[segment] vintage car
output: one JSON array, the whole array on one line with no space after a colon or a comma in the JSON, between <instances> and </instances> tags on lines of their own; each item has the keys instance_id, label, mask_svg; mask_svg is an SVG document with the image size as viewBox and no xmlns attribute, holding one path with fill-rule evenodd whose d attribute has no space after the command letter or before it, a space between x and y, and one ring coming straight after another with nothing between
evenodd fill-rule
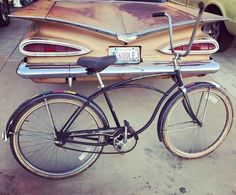
<instances>
[{"instance_id":1,"label":"vintage car","mask_svg":"<svg viewBox=\"0 0 236 195\"><path fill-rule=\"evenodd\" d=\"M207 33L208 31L210 35L218 41L220 47L219 51L223 52L224 51L229 48L236 34L236 14L234 5L236 4L236 0L230 0L232 1L226 0L169 0L170 2L174 2L184 6L190 7L194 7L196 8L199 2L202 1L205 3L206 8L205 10L210 13L221 15L226 17L230 19L229 20L224 22L225 23L221 22L212 23L208 25L205 26L204 29Z\"/></svg>"},{"instance_id":2,"label":"vintage car","mask_svg":"<svg viewBox=\"0 0 236 195\"><path fill-rule=\"evenodd\" d=\"M9 5L7 0L0 0L0 27L4 27L8 25L9 25L10 21L10 17L9 19L8 15L10 12Z\"/></svg>"},{"instance_id":3,"label":"vintage car","mask_svg":"<svg viewBox=\"0 0 236 195\"><path fill-rule=\"evenodd\" d=\"M85 68L78 66L76 61L82 56L90 56L97 57L111 55L116 55L117 59L116 63L110 66L101 72L101 76L105 79L121 79L137 75L142 75L159 72L166 75L173 72L172 60L173 56L170 51L167 19L163 17L153 18L151 14L159 12L165 12L171 15L173 21L174 33L174 46L176 51L184 52L188 45L198 11L181 7L177 5L169 3L144 2L138 1L77 1L76 2L68 1L38 1L29 6L9 15L15 18L20 18L33 21L31 27L19 46L19 51L27 57L19 65L17 73L22 77L31 79L36 82L57 83L65 83L69 80L93 80L92 76L87 74ZM199 76L215 72L219 69L219 65L209 57L220 48L217 41L201 31L202 24L223 20L225 18L211 14L204 13L201 24L198 30L189 56L181 59L181 70L184 76Z\"/></svg>"}]
</instances>

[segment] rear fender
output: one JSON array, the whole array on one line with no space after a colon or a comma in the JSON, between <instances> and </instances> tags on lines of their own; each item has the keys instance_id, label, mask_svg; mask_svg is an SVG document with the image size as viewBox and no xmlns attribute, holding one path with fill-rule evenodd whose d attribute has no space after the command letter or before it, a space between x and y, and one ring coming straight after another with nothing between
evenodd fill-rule
<instances>
[{"instance_id":1,"label":"rear fender","mask_svg":"<svg viewBox=\"0 0 236 195\"><path fill-rule=\"evenodd\" d=\"M12 136L13 132L13 128L15 125L19 116L27 109L27 107L33 104L37 101L43 98L48 97L51 95L58 94L58 95L62 94L66 94L69 95L74 98L80 98L78 99L84 102L87 102L88 100L86 97L71 91L50 91L52 92L47 92L33 97L33 98L27 100L20 105L13 113L10 117L7 123L6 128L2 135L2 139L5 141L7 141L11 134ZM102 110L96 103L92 101L89 105L90 107L94 108L96 112L97 112L103 116L102 119L104 124L108 127L109 127L109 124L107 118L105 114Z\"/></svg>"},{"instance_id":2,"label":"rear fender","mask_svg":"<svg viewBox=\"0 0 236 195\"><path fill-rule=\"evenodd\" d=\"M2 139L5 141L7 141L7 140L12 133L13 135L12 128L14 125L16 120L27 107L29 105L33 103L39 99L41 96L42 98L42 94L38 95L37 95L32 98L27 100L24 102L19 106L18 107L12 114L8 120L7 125L6 123L6 128L2 135Z\"/></svg>"}]
</instances>

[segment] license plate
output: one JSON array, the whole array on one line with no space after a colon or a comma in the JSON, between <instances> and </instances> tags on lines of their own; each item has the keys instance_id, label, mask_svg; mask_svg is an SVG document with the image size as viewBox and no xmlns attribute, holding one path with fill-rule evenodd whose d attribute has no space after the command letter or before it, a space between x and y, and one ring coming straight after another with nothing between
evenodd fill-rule
<instances>
[{"instance_id":1,"label":"license plate","mask_svg":"<svg viewBox=\"0 0 236 195\"><path fill-rule=\"evenodd\" d=\"M108 55L115 55L117 58L116 64L135 64L140 63L140 47L110 47L108 51Z\"/></svg>"}]
</instances>

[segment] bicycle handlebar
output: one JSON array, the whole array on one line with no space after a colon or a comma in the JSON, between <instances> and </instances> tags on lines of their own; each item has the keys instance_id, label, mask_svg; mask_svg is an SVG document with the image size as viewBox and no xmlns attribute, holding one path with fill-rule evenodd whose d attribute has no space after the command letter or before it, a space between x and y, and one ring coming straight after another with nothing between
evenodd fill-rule
<instances>
[{"instance_id":1,"label":"bicycle handlebar","mask_svg":"<svg viewBox=\"0 0 236 195\"><path fill-rule=\"evenodd\" d=\"M198 5L199 9L203 11L204 11L205 7L205 4L203 2L199 2Z\"/></svg>"},{"instance_id":2,"label":"bicycle handlebar","mask_svg":"<svg viewBox=\"0 0 236 195\"><path fill-rule=\"evenodd\" d=\"M165 12L159 12L158 13L154 13L153 12L152 17L161 17L165 16Z\"/></svg>"},{"instance_id":3,"label":"bicycle handlebar","mask_svg":"<svg viewBox=\"0 0 236 195\"><path fill-rule=\"evenodd\" d=\"M193 29L193 30L189 43L188 48L185 52L184 54L179 53L174 50L173 37L173 27L172 20L170 15L164 12L153 13L152 16L153 17L167 17L168 21L168 28L169 32L170 42L171 51L173 55L181 57L185 57L189 55L197 30L202 17L203 11L204 13L205 6L203 2L199 2L198 7L199 7L199 11L198 15L196 19L195 25Z\"/></svg>"}]
</instances>

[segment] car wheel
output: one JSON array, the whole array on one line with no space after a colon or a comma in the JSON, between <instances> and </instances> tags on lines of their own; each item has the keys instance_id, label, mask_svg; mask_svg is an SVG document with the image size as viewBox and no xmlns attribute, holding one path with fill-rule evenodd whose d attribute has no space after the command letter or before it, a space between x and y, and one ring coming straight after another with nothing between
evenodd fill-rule
<instances>
[{"instance_id":1,"label":"car wheel","mask_svg":"<svg viewBox=\"0 0 236 195\"><path fill-rule=\"evenodd\" d=\"M10 11L9 7L8 2L7 0L3 0L2 3L0 0L0 27L4 27L8 25L9 25L10 21L10 19L8 15L10 12Z\"/></svg>"},{"instance_id":2,"label":"car wheel","mask_svg":"<svg viewBox=\"0 0 236 195\"><path fill-rule=\"evenodd\" d=\"M21 4L24 6L27 6L33 3L35 0L21 0Z\"/></svg>"},{"instance_id":3,"label":"car wheel","mask_svg":"<svg viewBox=\"0 0 236 195\"><path fill-rule=\"evenodd\" d=\"M234 36L228 32L227 28L226 27L224 22L215 22L217 23L212 23L205 25L204 24L203 31L207 33L212 37L217 40L217 41L219 44L219 52L223 52L229 48L234 38Z\"/></svg>"}]
</instances>

